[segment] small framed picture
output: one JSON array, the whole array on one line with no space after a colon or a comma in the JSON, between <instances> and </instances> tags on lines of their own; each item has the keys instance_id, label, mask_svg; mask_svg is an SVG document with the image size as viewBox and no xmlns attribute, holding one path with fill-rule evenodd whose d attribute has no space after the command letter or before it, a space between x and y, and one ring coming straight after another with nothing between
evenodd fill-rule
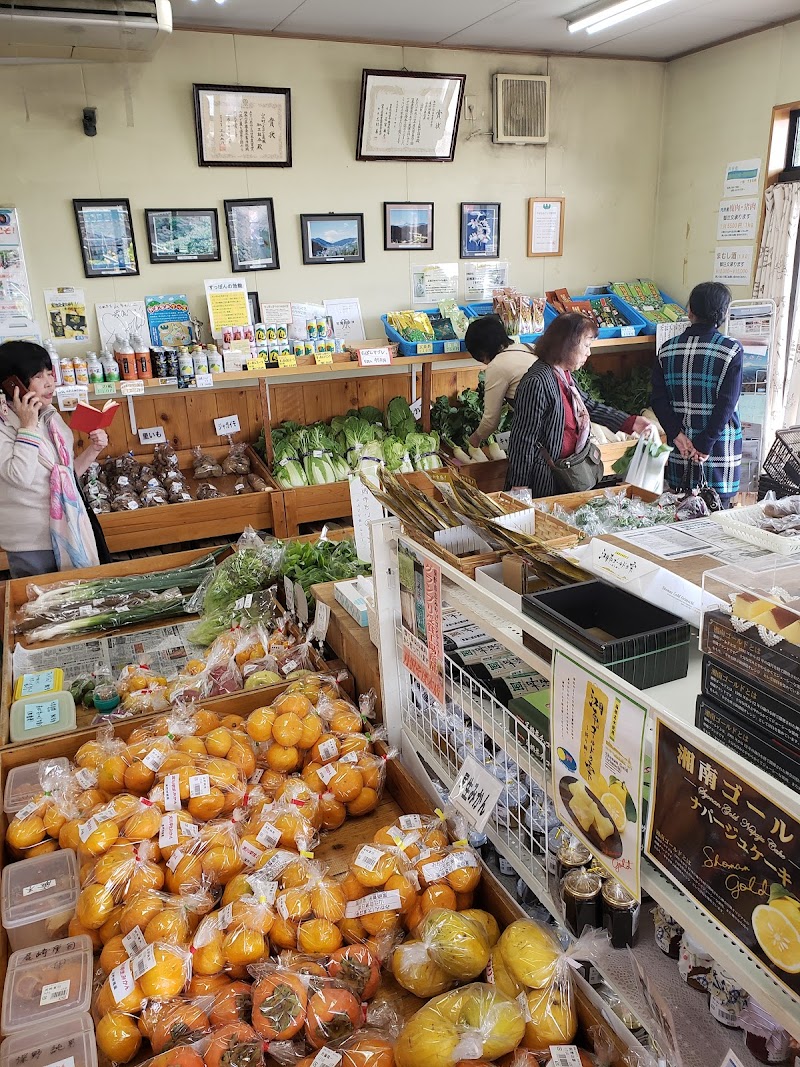
<instances>
[{"instance_id":1,"label":"small framed picture","mask_svg":"<svg viewBox=\"0 0 800 1067\"><path fill-rule=\"evenodd\" d=\"M363 69L356 155L359 161L381 160L453 162L466 78L465 74L444 74L403 70Z\"/></svg>"},{"instance_id":2,"label":"small framed picture","mask_svg":"<svg viewBox=\"0 0 800 1067\"><path fill-rule=\"evenodd\" d=\"M182 209L146 209L145 212L151 263L198 262L213 262L221 259L217 209Z\"/></svg>"},{"instance_id":3,"label":"small framed picture","mask_svg":"<svg viewBox=\"0 0 800 1067\"><path fill-rule=\"evenodd\" d=\"M198 161L200 166L235 166L288 167L292 166L290 89L247 86L194 84L193 88Z\"/></svg>"},{"instance_id":4,"label":"small framed picture","mask_svg":"<svg viewBox=\"0 0 800 1067\"><path fill-rule=\"evenodd\" d=\"M384 250L431 250L434 246L434 204L430 202L384 202Z\"/></svg>"},{"instance_id":5,"label":"small framed picture","mask_svg":"<svg viewBox=\"0 0 800 1067\"><path fill-rule=\"evenodd\" d=\"M251 325L261 321L260 307L259 302L259 295L257 291L247 291L248 303L250 314Z\"/></svg>"},{"instance_id":6,"label":"small framed picture","mask_svg":"<svg viewBox=\"0 0 800 1067\"><path fill-rule=\"evenodd\" d=\"M280 269L275 229L273 202L272 198L224 200L232 268L234 272Z\"/></svg>"},{"instance_id":7,"label":"small framed picture","mask_svg":"<svg viewBox=\"0 0 800 1067\"><path fill-rule=\"evenodd\" d=\"M87 278L111 276L134 276L139 274L129 199L113 199L73 200L85 274Z\"/></svg>"},{"instance_id":8,"label":"small framed picture","mask_svg":"<svg viewBox=\"0 0 800 1067\"><path fill-rule=\"evenodd\" d=\"M303 257L303 264L346 263L364 262L363 214L301 214L301 233Z\"/></svg>"},{"instance_id":9,"label":"small framed picture","mask_svg":"<svg viewBox=\"0 0 800 1067\"><path fill-rule=\"evenodd\" d=\"M461 203L460 250L460 259L483 258L495 259L499 257L500 243L500 203Z\"/></svg>"}]
</instances>

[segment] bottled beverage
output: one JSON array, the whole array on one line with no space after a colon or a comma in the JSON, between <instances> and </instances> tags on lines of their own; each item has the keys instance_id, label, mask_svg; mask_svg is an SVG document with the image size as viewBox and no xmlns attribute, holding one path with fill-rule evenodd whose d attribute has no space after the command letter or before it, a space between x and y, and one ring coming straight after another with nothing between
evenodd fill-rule
<instances>
[{"instance_id":1,"label":"bottled beverage","mask_svg":"<svg viewBox=\"0 0 800 1067\"><path fill-rule=\"evenodd\" d=\"M109 349L105 348L101 353L100 360L103 370L104 377L106 382L118 382L120 379L120 368L114 357Z\"/></svg>"},{"instance_id":2,"label":"bottled beverage","mask_svg":"<svg viewBox=\"0 0 800 1067\"><path fill-rule=\"evenodd\" d=\"M89 382L88 369L88 365L87 360L83 357L78 356L73 358L73 365L76 384L88 386Z\"/></svg>"},{"instance_id":3,"label":"bottled beverage","mask_svg":"<svg viewBox=\"0 0 800 1067\"><path fill-rule=\"evenodd\" d=\"M92 384L98 384L104 382L104 372L102 364L95 352L90 352L88 355L87 365L89 382Z\"/></svg>"},{"instance_id":4,"label":"bottled beverage","mask_svg":"<svg viewBox=\"0 0 800 1067\"><path fill-rule=\"evenodd\" d=\"M136 380L137 376L136 369L135 356L132 345L127 339L117 336L114 343L114 356L119 366L122 379L127 381Z\"/></svg>"},{"instance_id":5,"label":"bottled beverage","mask_svg":"<svg viewBox=\"0 0 800 1067\"><path fill-rule=\"evenodd\" d=\"M61 379L64 385L72 385L76 384L76 375L72 360L67 357L62 357L59 362L61 371Z\"/></svg>"},{"instance_id":6,"label":"bottled beverage","mask_svg":"<svg viewBox=\"0 0 800 1067\"><path fill-rule=\"evenodd\" d=\"M194 375L208 373L209 371L209 361L206 352L198 346L193 353L192 358L194 366Z\"/></svg>"},{"instance_id":7,"label":"bottled beverage","mask_svg":"<svg viewBox=\"0 0 800 1067\"><path fill-rule=\"evenodd\" d=\"M178 372L180 378L187 382L194 380L194 366L191 354L186 346L180 346L178 353Z\"/></svg>"},{"instance_id":8,"label":"bottled beverage","mask_svg":"<svg viewBox=\"0 0 800 1067\"><path fill-rule=\"evenodd\" d=\"M208 356L208 362L209 372L213 374L218 373L223 373L224 367L222 358L215 345L209 345L207 350Z\"/></svg>"},{"instance_id":9,"label":"bottled beverage","mask_svg":"<svg viewBox=\"0 0 800 1067\"><path fill-rule=\"evenodd\" d=\"M136 372L136 376L141 379L151 379L153 376L149 346L143 343L138 335L132 335L130 339L134 352Z\"/></svg>"}]
</instances>

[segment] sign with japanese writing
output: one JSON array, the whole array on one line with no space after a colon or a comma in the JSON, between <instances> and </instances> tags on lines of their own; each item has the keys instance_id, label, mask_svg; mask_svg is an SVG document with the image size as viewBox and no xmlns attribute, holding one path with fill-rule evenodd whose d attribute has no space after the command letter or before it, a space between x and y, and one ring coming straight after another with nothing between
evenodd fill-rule
<instances>
[{"instance_id":1,"label":"sign with japanese writing","mask_svg":"<svg viewBox=\"0 0 800 1067\"><path fill-rule=\"evenodd\" d=\"M194 84L194 97L199 166L291 166L290 90L286 88Z\"/></svg>"},{"instance_id":2,"label":"sign with japanese writing","mask_svg":"<svg viewBox=\"0 0 800 1067\"><path fill-rule=\"evenodd\" d=\"M551 705L551 740L554 801L558 817L591 850L597 861L635 897L640 898L640 830L642 819L642 777L647 707L635 702L557 649L554 654Z\"/></svg>"},{"instance_id":3,"label":"sign with japanese writing","mask_svg":"<svg viewBox=\"0 0 800 1067\"><path fill-rule=\"evenodd\" d=\"M717 235L717 240L755 240L759 210L759 201L756 197L720 201L718 218Z\"/></svg>"},{"instance_id":4,"label":"sign with japanese writing","mask_svg":"<svg viewBox=\"0 0 800 1067\"><path fill-rule=\"evenodd\" d=\"M753 247L745 245L737 246L717 246L715 250L715 259L713 280L719 282L744 285L749 283L752 275L753 255Z\"/></svg>"},{"instance_id":5,"label":"sign with japanese writing","mask_svg":"<svg viewBox=\"0 0 800 1067\"><path fill-rule=\"evenodd\" d=\"M706 745L684 739L665 720L655 716L653 789L645 855L763 965L771 972L775 980L800 999L800 820L756 788L716 754L718 747L710 739Z\"/></svg>"},{"instance_id":6,"label":"sign with japanese writing","mask_svg":"<svg viewBox=\"0 0 800 1067\"><path fill-rule=\"evenodd\" d=\"M398 561L403 642L403 664L440 704L444 704L444 653L441 608L441 568L431 561L422 559L409 544L401 540L398 547Z\"/></svg>"},{"instance_id":7,"label":"sign with japanese writing","mask_svg":"<svg viewBox=\"0 0 800 1067\"><path fill-rule=\"evenodd\" d=\"M363 70L357 159L435 160L452 162L466 75L407 71Z\"/></svg>"},{"instance_id":8,"label":"sign with japanese writing","mask_svg":"<svg viewBox=\"0 0 800 1067\"><path fill-rule=\"evenodd\" d=\"M244 326L250 324L250 314L246 283L238 279L206 279L204 283L206 296L210 317L210 327L213 334L217 335L222 334L225 327Z\"/></svg>"},{"instance_id":9,"label":"sign with japanese writing","mask_svg":"<svg viewBox=\"0 0 800 1067\"><path fill-rule=\"evenodd\" d=\"M460 769L449 798L451 803L462 812L476 831L481 832L485 827L503 790L503 783L477 762L473 756L468 754Z\"/></svg>"}]
</instances>

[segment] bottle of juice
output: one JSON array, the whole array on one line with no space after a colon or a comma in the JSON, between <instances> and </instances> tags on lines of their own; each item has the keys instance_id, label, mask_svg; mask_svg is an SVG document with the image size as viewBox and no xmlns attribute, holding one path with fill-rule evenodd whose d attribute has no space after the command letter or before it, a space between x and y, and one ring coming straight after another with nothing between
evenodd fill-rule
<instances>
[{"instance_id":1,"label":"bottle of juice","mask_svg":"<svg viewBox=\"0 0 800 1067\"><path fill-rule=\"evenodd\" d=\"M80 355L73 358L73 362L76 384L88 386L89 382L88 369L88 364L86 359Z\"/></svg>"},{"instance_id":2,"label":"bottle of juice","mask_svg":"<svg viewBox=\"0 0 800 1067\"><path fill-rule=\"evenodd\" d=\"M131 345L134 351L136 372L136 376L140 379L149 379L153 378L150 350L148 346L142 342L138 335L132 335L130 339Z\"/></svg>"},{"instance_id":3,"label":"bottle of juice","mask_svg":"<svg viewBox=\"0 0 800 1067\"><path fill-rule=\"evenodd\" d=\"M100 362L102 366L104 377L106 382L118 382L120 379L120 368L114 357L109 349L106 348L101 351Z\"/></svg>"},{"instance_id":4,"label":"bottle of juice","mask_svg":"<svg viewBox=\"0 0 800 1067\"><path fill-rule=\"evenodd\" d=\"M88 378L90 384L98 384L104 382L104 373L102 364L95 352L89 352L87 360Z\"/></svg>"},{"instance_id":5,"label":"bottle of juice","mask_svg":"<svg viewBox=\"0 0 800 1067\"><path fill-rule=\"evenodd\" d=\"M72 385L76 384L76 378L75 371L72 360L67 357L60 358L61 378L64 385Z\"/></svg>"},{"instance_id":6,"label":"bottle of juice","mask_svg":"<svg viewBox=\"0 0 800 1067\"><path fill-rule=\"evenodd\" d=\"M114 345L114 356L119 366L122 379L126 381L136 380L137 376L134 350L128 339L123 338L118 335L115 340Z\"/></svg>"}]
</instances>

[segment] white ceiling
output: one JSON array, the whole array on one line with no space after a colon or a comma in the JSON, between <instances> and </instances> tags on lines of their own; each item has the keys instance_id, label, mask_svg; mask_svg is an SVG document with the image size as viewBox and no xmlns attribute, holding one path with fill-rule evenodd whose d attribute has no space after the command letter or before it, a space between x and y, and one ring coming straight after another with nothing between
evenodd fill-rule
<instances>
[{"instance_id":1,"label":"white ceiling","mask_svg":"<svg viewBox=\"0 0 800 1067\"><path fill-rule=\"evenodd\" d=\"M675 0L596 35L568 33L564 18L591 4L591 0L404 0L400 4L390 0L225 0L224 5L211 0L172 0L175 23L180 27L209 27L308 36L537 52L562 52L647 58L662 60L788 19L800 18L800 0Z\"/></svg>"}]
</instances>

